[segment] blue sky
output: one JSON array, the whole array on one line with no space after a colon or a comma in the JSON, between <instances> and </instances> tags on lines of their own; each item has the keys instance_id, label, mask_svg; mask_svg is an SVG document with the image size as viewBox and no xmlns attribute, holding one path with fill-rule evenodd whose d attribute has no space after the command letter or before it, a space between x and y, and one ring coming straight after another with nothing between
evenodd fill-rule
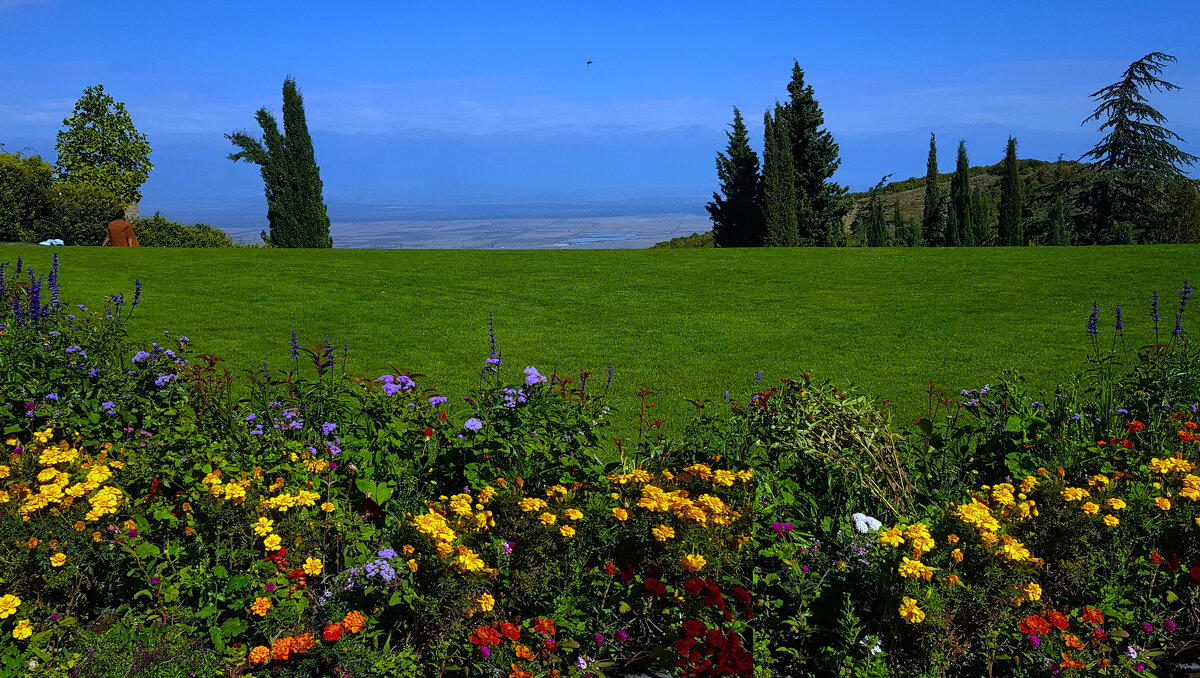
<instances>
[{"instance_id":1,"label":"blue sky","mask_svg":"<svg viewBox=\"0 0 1200 678\"><path fill-rule=\"evenodd\" d=\"M785 95L793 57L805 69L834 136L979 125L1080 134L1080 123L1093 109L1086 95L1117 79L1126 65L1153 50L1179 57L1163 74L1184 91L1152 96L1151 102L1167 115L1171 126L1200 128L1200 7L1195 0L1157 2L1136 10L1126 1L965 3L961 2L783 2L734 4L726 2L479 3L327 2L93 2L89 0L0 0L0 139L51 139L84 87L98 83L128 107L138 128L152 137L184 132L213 136L254 126L253 112L261 106L278 109L282 78L294 74L304 95L310 128L343 134L386 134L423 127L458 134L500 134L575 124L595 134L668 129L691 125L723 129L737 104L755 130L766 107ZM857 168L866 175L922 173L924 160L919 154L910 168ZM943 142L949 163L955 140Z\"/></svg>"}]
</instances>

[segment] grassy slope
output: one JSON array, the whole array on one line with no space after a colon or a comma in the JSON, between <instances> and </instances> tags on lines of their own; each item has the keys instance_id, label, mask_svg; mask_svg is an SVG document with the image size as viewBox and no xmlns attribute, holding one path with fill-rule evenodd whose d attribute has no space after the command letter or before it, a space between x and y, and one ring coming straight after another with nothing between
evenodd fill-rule
<instances>
[{"instance_id":1,"label":"grassy slope","mask_svg":"<svg viewBox=\"0 0 1200 678\"><path fill-rule=\"evenodd\" d=\"M757 369L765 370L764 383L805 371L843 383L853 381L871 393L892 400L898 416L907 420L923 412L928 379L955 390L981 386L1003 368L1014 365L1038 384L1048 385L1080 368L1088 345L1083 330L1094 297L1101 301L1106 338L1111 335L1112 305L1121 302L1133 343L1148 343L1147 298L1159 289L1168 331L1172 326L1182 279L1200 279L1200 246L1145 246L1096 248L971 248L523 251L157 249L61 248L63 298L99 307L106 292L132 293L135 276L144 282L144 297L130 329L133 338L152 340L165 329L189 336L197 349L225 357L235 370L265 359L278 368L286 366L290 331L297 328L303 344L349 341L351 373L376 376L391 364L430 376L424 381L458 397L474 386L487 349L487 313L492 310L510 378L531 363L547 374L557 359L565 375L581 368L594 371L593 383L602 387L606 362L612 358L617 372L614 403L628 415L635 410L634 390L643 385L653 388L669 426L681 424L690 408L682 397L721 399L725 389L744 399ZM0 247L0 261L23 255L44 273L52 253L47 247Z\"/></svg>"}]
</instances>

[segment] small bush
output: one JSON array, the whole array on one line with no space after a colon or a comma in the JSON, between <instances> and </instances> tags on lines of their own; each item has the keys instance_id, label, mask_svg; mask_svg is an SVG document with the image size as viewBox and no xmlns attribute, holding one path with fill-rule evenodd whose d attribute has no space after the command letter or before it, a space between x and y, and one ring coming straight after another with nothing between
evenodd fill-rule
<instances>
[{"instance_id":1,"label":"small bush","mask_svg":"<svg viewBox=\"0 0 1200 678\"><path fill-rule=\"evenodd\" d=\"M233 241L227 234L217 228L201 223L190 226L168 220L157 211L153 217L134 219L132 223L141 246L154 247L233 247Z\"/></svg>"}]
</instances>

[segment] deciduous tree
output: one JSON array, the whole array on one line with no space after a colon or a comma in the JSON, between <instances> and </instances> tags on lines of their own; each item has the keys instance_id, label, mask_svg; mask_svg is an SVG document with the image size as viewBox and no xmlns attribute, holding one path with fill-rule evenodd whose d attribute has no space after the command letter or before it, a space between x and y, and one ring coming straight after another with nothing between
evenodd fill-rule
<instances>
[{"instance_id":1,"label":"deciduous tree","mask_svg":"<svg viewBox=\"0 0 1200 678\"><path fill-rule=\"evenodd\" d=\"M132 205L141 199L140 189L154 167L148 158L152 152L145 135L137 131L124 104L105 93L102 85L95 85L85 89L81 98L77 100L72 114L63 120L63 129L58 132L56 144L56 163L59 179L76 184L87 184L116 196L123 204Z\"/></svg>"}]
</instances>

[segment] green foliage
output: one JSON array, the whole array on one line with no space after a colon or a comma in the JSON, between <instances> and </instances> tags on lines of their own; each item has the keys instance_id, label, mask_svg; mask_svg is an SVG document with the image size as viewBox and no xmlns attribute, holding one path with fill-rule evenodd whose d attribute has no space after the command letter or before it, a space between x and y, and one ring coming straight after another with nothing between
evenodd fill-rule
<instances>
[{"instance_id":1,"label":"green foliage","mask_svg":"<svg viewBox=\"0 0 1200 678\"><path fill-rule=\"evenodd\" d=\"M856 220L856 224L860 224L864 235L864 244L869 247L879 247L888 245L887 226L884 218L882 201L879 195L879 191L891 174L882 178L870 192L865 213Z\"/></svg>"},{"instance_id":2,"label":"green foliage","mask_svg":"<svg viewBox=\"0 0 1200 678\"><path fill-rule=\"evenodd\" d=\"M938 185L939 174L938 173L935 135L931 133L930 145L927 163L927 173L924 183L924 204L922 222L923 238L933 244L945 244L946 235L944 228L942 213L943 200Z\"/></svg>"},{"instance_id":3,"label":"green foliage","mask_svg":"<svg viewBox=\"0 0 1200 678\"><path fill-rule=\"evenodd\" d=\"M51 186L53 182L53 167L38 155L26 156L19 153L0 153L0 241L35 241L34 235L48 230L47 222L53 221L53 208L49 199Z\"/></svg>"},{"instance_id":4,"label":"green foliage","mask_svg":"<svg viewBox=\"0 0 1200 678\"><path fill-rule=\"evenodd\" d=\"M1021 222L1022 206L1022 196L1016 151L1017 143L1015 138L1009 137L1004 158L998 223L999 229L998 244L1006 246L1019 246L1024 244Z\"/></svg>"},{"instance_id":5,"label":"green foliage","mask_svg":"<svg viewBox=\"0 0 1200 678\"><path fill-rule=\"evenodd\" d=\"M151 149L144 134L138 133L124 105L105 93L102 84L85 88L71 115L62 122L64 128L57 134L56 151L58 174L67 183L86 185L112 195L123 205L135 203L141 199L140 189L154 166L149 160Z\"/></svg>"},{"instance_id":6,"label":"green foliage","mask_svg":"<svg viewBox=\"0 0 1200 678\"><path fill-rule=\"evenodd\" d=\"M46 238L62 238L67 245L100 245L107 234L107 225L112 219L115 212L122 208L124 200L103 185L95 183L78 183L70 181L58 181L50 190L50 198L54 211L54 221L46 224L45 231L33 233L32 241L40 241Z\"/></svg>"},{"instance_id":7,"label":"green foliage","mask_svg":"<svg viewBox=\"0 0 1200 678\"><path fill-rule=\"evenodd\" d=\"M227 156L233 161L243 160L260 166L268 208L268 219L271 231L266 243L278 247L331 248L333 243L329 233L330 222L323 199L323 187L308 130L301 97L294 79L288 77L283 84L283 105L284 133L280 134L275 118L264 107L256 113L256 119L263 131L262 140L256 139L243 132L228 133L225 137L241 150Z\"/></svg>"},{"instance_id":8,"label":"green foliage","mask_svg":"<svg viewBox=\"0 0 1200 678\"><path fill-rule=\"evenodd\" d=\"M232 247L233 243L231 238L221 230L205 224L186 225L166 219L157 211L154 216L134 219L132 223L140 245L146 247Z\"/></svg>"},{"instance_id":9,"label":"green foliage","mask_svg":"<svg viewBox=\"0 0 1200 678\"><path fill-rule=\"evenodd\" d=\"M764 147L762 205L764 237L764 245L773 247L794 246L799 244L799 237L797 217L797 203L809 199L796 193L794 168L788 123L783 107L777 101L774 114L768 109L764 114Z\"/></svg>"},{"instance_id":10,"label":"green foliage","mask_svg":"<svg viewBox=\"0 0 1200 678\"><path fill-rule=\"evenodd\" d=\"M688 236L680 236L667 241L656 243L652 248L680 249L705 248L711 248L715 246L715 239L712 231L708 231L704 233L694 233Z\"/></svg>"},{"instance_id":11,"label":"green foliage","mask_svg":"<svg viewBox=\"0 0 1200 678\"><path fill-rule=\"evenodd\" d=\"M797 245L835 246L844 244L845 239L842 218L848 211L844 198L848 189L830 180L840 164L839 149L830 132L821 128L824 124L823 113L815 97L812 86L805 83L803 70L795 60L788 88L789 97L781 113L777 109L776 118L786 120L787 138L790 142L790 154L794 170L793 177L795 188L798 237Z\"/></svg>"},{"instance_id":12,"label":"green foliage","mask_svg":"<svg viewBox=\"0 0 1200 678\"><path fill-rule=\"evenodd\" d=\"M727 131L728 145L726 153L718 152L716 162L721 195L714 193L712 201L705 206L713 221L712 240L714 245L720 247L758 246L762 244L761 182L758 156L750 147L747 131L739 110L734 106L734 120L731 126L732 132Z\"/></svg>"},{"instance_id":13,"label":"green foliage","mask_svg":"<svg viewBox=\"0 0 1200 678\"><path fill-rule=\"evenodd\" d=\"M956 170L950 186L950 207L953 217L947 230L947 246L973 246L978 244L975 239L972 217L970 188L968 175L969 163L964 140L959 143Z\"/></svg>"}]
</instances>

